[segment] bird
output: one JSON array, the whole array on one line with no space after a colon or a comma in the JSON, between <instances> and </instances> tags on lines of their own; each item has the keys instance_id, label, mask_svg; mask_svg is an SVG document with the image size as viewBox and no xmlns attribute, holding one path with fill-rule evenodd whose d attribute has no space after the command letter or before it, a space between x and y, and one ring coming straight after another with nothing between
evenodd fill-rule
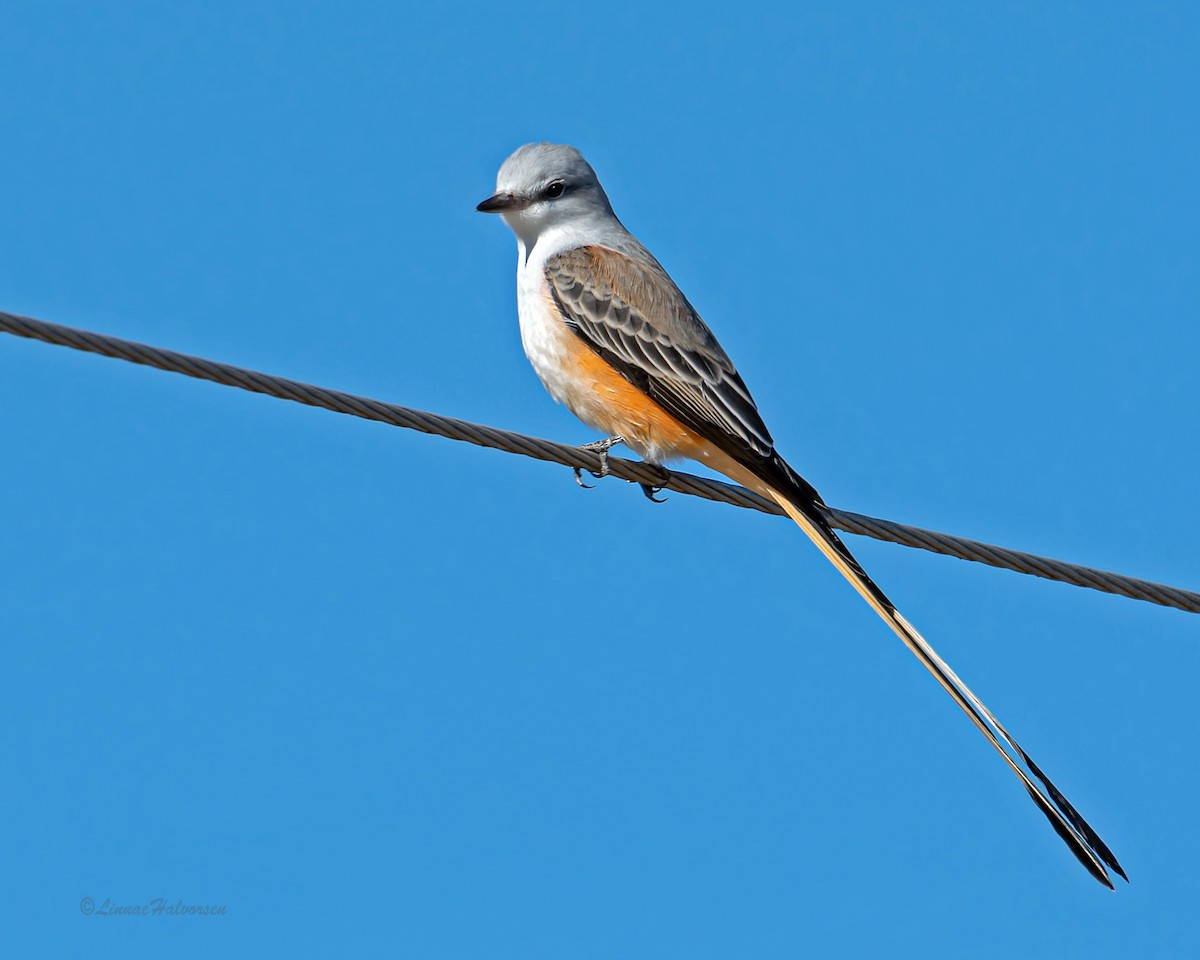
<instances>
[{"instance_id":1,"label":"bird","mask_svg":"<svg viewBox=\"0 0 1200 960\"><path fill-rule=\"evenodd\" d=\"M495 192L476 206L479 212L498 214L516 236L518 255L516 282L520 333L525 353L550 396L608 439L590 446L604 450L621 441L652 465L690 458L778 504L933 676L1008 765L1055 831L1096 880L1113 890L1108 868L1129 879L1106 844L986 707L878 587L833 530L825 500L780 454L745 383L716 337L660 263L620 222L593 168L574 146L542 142L521 145L498 169Z\"/></svg>"}]
</instances>

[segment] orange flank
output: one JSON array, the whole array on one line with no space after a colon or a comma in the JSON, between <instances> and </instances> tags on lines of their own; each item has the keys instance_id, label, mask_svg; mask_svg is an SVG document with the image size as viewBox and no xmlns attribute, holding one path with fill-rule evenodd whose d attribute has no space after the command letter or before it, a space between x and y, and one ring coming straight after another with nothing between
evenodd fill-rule
<instances>
[{"instance_id":1,"label":"orange flank","mask_svg":"<svg viewBox=\"0 0 1200 960\"><path fill-rule=\"evenodd\" d=\"M563 323L558 345L565 355L561 361L567 374L559 382L560 399L581 420L604 434L622 436L628 445L654 462L677 458L686 458L700 462L770 499L776 493L756 476L709 441L688 428L623 376ZM548 295L555 316L560 315Z\"/></svg>"},{"instance_id":2,"label":"orange flank","mask_svg":"<svg viewBox=\"0 0 1200 960\"><path fill-rule=\"evenodd\" d=\"M700 451L711 445L690 430L629 381L563 323L559 345L565 354L561 361L570 373L559 382L563 402L584 422L607 435L621 435L634 450L650 452L653 457L685 457L706 460Z\"/></svg>"}]
</instances>

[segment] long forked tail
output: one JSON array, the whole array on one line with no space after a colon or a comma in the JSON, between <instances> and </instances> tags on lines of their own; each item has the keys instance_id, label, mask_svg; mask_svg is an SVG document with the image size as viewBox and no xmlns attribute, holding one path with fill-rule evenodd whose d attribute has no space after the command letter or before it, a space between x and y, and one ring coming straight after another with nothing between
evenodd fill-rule
<instances>
[{"instance_id":1,"label":"long forked tail","mask_svg":"<svg viewBox=\"0 0 1200 960\"><path fill-rule=\"evenodd\" d=\"M830 526L819 506L809 495L813 488L782 464L798 493L792 497L765 484L765 490L796 523L906 645L984 735L1020 780L1035 803L1078 859L1099 882L1113 889L1105 864L1124 879L1128 879L1112 852L1091 827L1010 735L989 710L941 658L921 635L899 612L883 592L870 578Z\"/></svg>"}]
</instances>

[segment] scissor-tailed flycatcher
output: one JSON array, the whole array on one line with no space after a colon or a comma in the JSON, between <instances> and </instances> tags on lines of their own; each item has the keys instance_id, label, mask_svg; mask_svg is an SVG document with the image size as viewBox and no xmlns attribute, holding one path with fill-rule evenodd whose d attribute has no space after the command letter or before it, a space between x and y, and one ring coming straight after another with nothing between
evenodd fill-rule
<instances>
[{"instance_id":1,"label":"scissor-tailed flycatcher","mask_svg":"<svg viewBox=\"0 0 1200 960\"><path fill-rule=\"evenodd\" d=\"M981 702L902 615L856 561L829 524L821 496L780 457L747 388L715 337L657 260L620 224L592 168L574 147L539 142L518 148L499 169L496 193L478 205L478 211L499 213L516 235L519 255L517 282L520 329L525 352L548 391L588 425L621 439L650 462L691 457L779 504L923 664L1005 760L1062 839L1097 880L1112 888L1105 864L1124 878L1125 874L1108 847Z\"/></svg>"}]
</instances>

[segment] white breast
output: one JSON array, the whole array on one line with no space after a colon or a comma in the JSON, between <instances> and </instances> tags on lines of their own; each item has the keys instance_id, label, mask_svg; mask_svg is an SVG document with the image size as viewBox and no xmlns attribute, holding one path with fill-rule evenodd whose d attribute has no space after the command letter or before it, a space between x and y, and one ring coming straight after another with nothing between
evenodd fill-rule
<instances>
[{"instance_id":1,"label":"white breast","mask_svg":"<svg viewBox=\"0 0 1200 960\"><path fill-rule=\"evenodd\" d=\"M569 363L565 339L570 334L557 310L553 309L547 297L544 270L546 257L542 252L550 246L540 241L527 261L525 248L520 244L517 274L517 294L520 331L524 350L540 380L556 401L573 406L569 401L574 370Z\"/></svg>"}]
</instances>

